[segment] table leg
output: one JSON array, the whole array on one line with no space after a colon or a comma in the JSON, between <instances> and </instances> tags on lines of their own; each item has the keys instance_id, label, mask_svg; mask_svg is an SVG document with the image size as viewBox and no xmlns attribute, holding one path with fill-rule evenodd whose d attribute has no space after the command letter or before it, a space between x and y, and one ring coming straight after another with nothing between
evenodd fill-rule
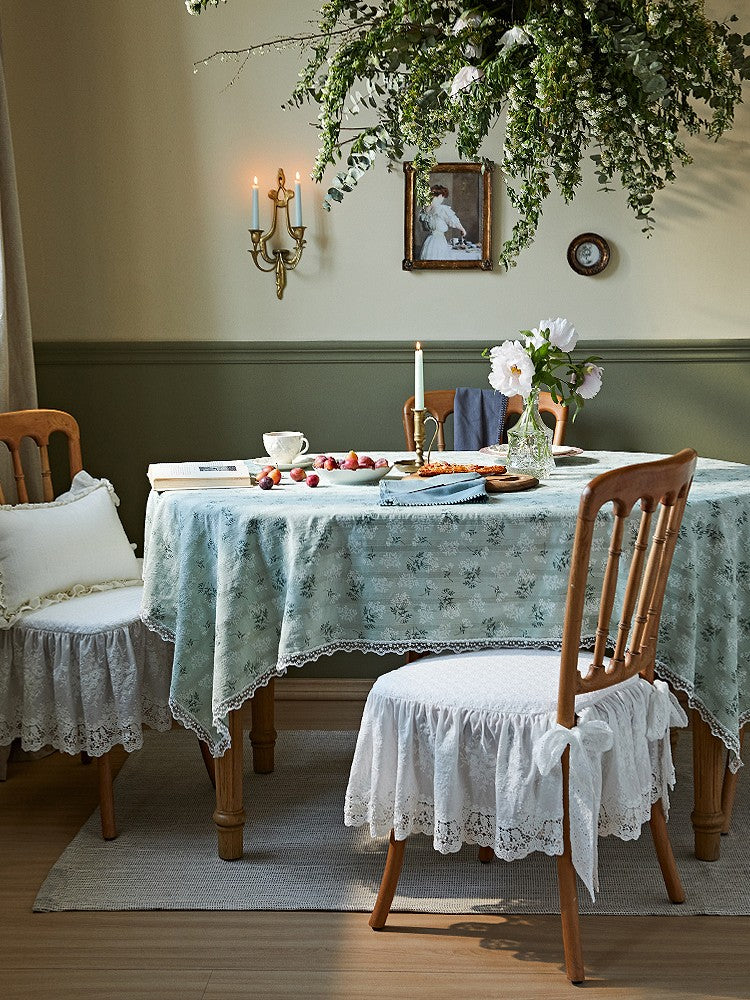
<instances>
[{"instance_id":1,"label":"table leg","mask_svg":"<svg viewBox=\"0 0 750 1000\"><path fill-rule=\"evenodd\" d=\"M252 726L250 736L253 753L253 768L255 773L263 774L274 772L274 751L277 733L274 727L274 718L275 706L274 702L275 682L272 678L267 685L256 690L251 702L251 712Z\"/></svg>"},{"instance_id":2,"label":"table leg","mask_svg":"<svg viewBox=\"0 0 750 1000\"><path fill-rule=\"evenodd\" d=\"M245 814L243 806L243 746L241 718L239 709L228 714L228 726L231 744L223 756L215 759L216 808L213 815L218 835L218 856L225 860L233 860L241 858L243 854L243 829L245 822Z\"/></svg>"},{"instance_id":3,"label":"table leg","mask_svg":"<svg viewBox=\"0 0 750 1000\"><path fill-rule=\"evenodd\" d=\"M712 732L697 711L692 710L693 742L694 809L691 816L694 832L695 857L704 861L717 861L720 855L720 841L723 818L721 803L722 783L724 768L724 745Z\"/></svg>"}]
</instances>

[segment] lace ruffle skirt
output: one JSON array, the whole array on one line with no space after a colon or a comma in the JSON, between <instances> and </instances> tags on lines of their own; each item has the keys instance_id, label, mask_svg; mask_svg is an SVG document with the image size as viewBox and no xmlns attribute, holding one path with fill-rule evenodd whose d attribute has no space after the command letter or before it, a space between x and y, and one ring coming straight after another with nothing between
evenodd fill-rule
<instances>
[{"instance_id":1,"label":"lace ruffle skirt","mask_svg":"<svg viewBox=\"0 0 750 1000\"><path fill-rule=\"evenodd\" d=\"M23 617L11 628L0 631L0 746L20 737L23 749L34 750L48 745L71 754L83 751L98 757L120 743L130 752L143 746L142 729L144 725L164 731L173 723L168 701L174 647L147 628L139 618L141 585L78 597Z\"/></svg>"}]
</instances>

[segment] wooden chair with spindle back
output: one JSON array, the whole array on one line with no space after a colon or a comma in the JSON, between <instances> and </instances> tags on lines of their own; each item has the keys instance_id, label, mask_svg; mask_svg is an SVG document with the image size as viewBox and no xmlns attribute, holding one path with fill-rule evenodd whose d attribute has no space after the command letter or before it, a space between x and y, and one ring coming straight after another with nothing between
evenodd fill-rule
<instances>
[{"instance_id":1,"label":"wooden chair with spindle back","mask_svg":"<svg viewBox=\"0 0 750 1000\"><path fill-rule=\"evenodd\" d=\"M136 712L132 705L149 705L151 711L158 711L165 717L159 721L160 728L168 728L171 720L168 707L169 670L163 671L172 660L168 644L145 628L139 617L141 586L135 585L79 597L72 597L49 608L23 615L8 631L11 639L14 632L19 632L18 642L3 646L9 661L0 663L0 668L9 669L14 659L13 648L25 649L24 635L63 636L73 644L82 636L84 642L115 628L126 628L136 661L118 664L123 677L111 676L103 666L100 675L77 676L82 661L64 665L72 672L70 677L57 676L60 664L46 663L46 670L55 670L56 682L66 690L76 691L84 686L91 690L100 685L106 699L110 699L113 688L128 685L133 692L132 699L122 710L128 712L128 719L115 718L113 732L135 725ZM55 500L49 450L51 435L61 434L67 439L68 479L65 489L83 468L78 422L68 413L50 408L0 413L0 439L9 449L17 496L13 498L0 494L2 504L27 504L36 491L30 488L31 477L41 473L42 502L49 503ZM109 839L116 837L111 748L97 755L99 799L103 838ZM82 761L89 762L83 745L90 739L101 750L101 721L87 718L83 710L81 716L69 722L76 730ZM141 675L141 664L147 660L159 677L162 691L150 690L144 695L141 684L154 684L154 673L146 682ZM24 468L24 440L35 442L39 469ZM69 740L55 731L50 742L56 749L69 751ZM24 714L23 691L16 695L22 701L4 710ZM21 673L21 687L25 686L25 659L12 668ZM55 719L55 706L44 704L50 719Z\"/></svg>"},{"instance_id":2,"label":"wooden chair with spindle back","mask_svg":"<svg viewBox=\"0 0 750 1000\"><path fill-rule=\"evenodd\" d=\"M22 462L21 446L23 439L31 439L38 447L43 502L49 502L55 499L48 451L51 434L59 432L67 438L69 474L70 481L83 468L78 424L72 416L62 411L47 409L17 411L0 414L0 440L7 446L10 453L17 495L15 501L5 497L0 484L0 503L29 503L29 497L26 473Z\"/></svg>"},{"instance_id":3,"label":"wooden chair with spindle back","mask_svg":"<svg viewBox=\"0 0 750 1000\"><path fill-rule=\"evenodd\" d=\"M455 390L433 390L425 392L425 409L437 420L437 451L446 450L444 425L447 417L454 412ZM569 408L561 403L555 402L549 392L543 390L539 395L539 411L554 416L553 445L564 445L568 419ZM402 416L407 450L414 451L414 433L413 416L414 396L410 396L403 406ZM522 414L524 400L522 396L516 395L508 398L505 426L507 431L509 417Z\"/></svg>"},{"instance_id":4,"label":"wooden chair with spindle back","mask_svg":"<svg viewBox=\"0 0 750 1000\"><path fill-rule=\"evenodd\" d=\"M664 685L653 687L657 639L667 580L697 456L691 449L669 458L613 470L592 479L581 495L573 545L560 653L503 649L423 658L379 678L366 705L346 799L357 805L345 820L357 826L364 815L399 817L401 839L391 830L385 869L370 924L377 931L385 926L397 885L409 829L452 830L452 851L462 842L481 844L480 860L491 861L495 849L508 859L524 855L507 853L509 826L499 822L502 807L507 822L511 802L514 832L522 829L532 803L541 803L540 775L554 775L562 784L562 824L556 851L558 879L567 976L575 983L584 979L568 785L581 773L572 764L573 731L579 726L578 741L585 741L593 710L596 720L610 719L612 749L608 768L622 767L627 774L648 773L635 793L644 797L638 824L648 821L670 901L680 903L684 895L667 833L661 788L652 796L650 754L655 740L659 754L669 754L669 723L688 721ZM590 589L592 545L602 509L611 502L614 516L605 566L596 563L595 575L603 574L593 654L581 651L582 626ZM587 767L600 768L611 808L618 805L614 783L607 791L607 769L602 767L601 748L585 760ZM398 773L372 777L374 759L393 761ZM550 756L558 770L542 768L544 740L559 740ZM623 587L618 588L622 551L632 547L630 566ZM625 538L626 523L640 500L639 527ZM507 746L521 761L514 776L508 775ZM445 712L451 715L449 747L442 738ZM621 594L619 623L611 630L617 594ZM486 780L471 776L483 771L492 776L491 793L486 792ZM632 839L632 821L623 821L623 839ZM665 731L646 733L645 717ZM418 803L418 816L412 824L408 803ZM624 816L630 816L631 798L619 805ZM629 697L631 717L619 709ZM533 729L546 714L545 732ZM551 823L555 816L530 813ZM379 749L391 739L387 757ZM593 816L599 816L597 803L592 796ZM487 814L488 794L495 812ZM431 731L425 720L438 719Z\"/></svg>"}]
</instances>

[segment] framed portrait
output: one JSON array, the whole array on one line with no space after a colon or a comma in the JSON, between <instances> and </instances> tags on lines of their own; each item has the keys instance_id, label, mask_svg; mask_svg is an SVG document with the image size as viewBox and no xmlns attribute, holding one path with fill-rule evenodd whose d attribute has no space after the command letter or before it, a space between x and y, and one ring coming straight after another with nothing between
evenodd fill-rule
<instances>
[{"instance_id":1,"label":"framed portrait","mask_svg":"<svg viewBox=\"0 0 750 1000\"><path fill-rule=\"evenodd\" d=\"M404 257L402 266L404 270L431 269L456 270L470 269L491 270L493 266L491 251L491 212L492 164L485 161L484 167L479 163L438 163L430 173L431 200L429 205L420 204L416 201L414 168L411 163L404 163L405 191Z\"/></svg>"}]
</instances>

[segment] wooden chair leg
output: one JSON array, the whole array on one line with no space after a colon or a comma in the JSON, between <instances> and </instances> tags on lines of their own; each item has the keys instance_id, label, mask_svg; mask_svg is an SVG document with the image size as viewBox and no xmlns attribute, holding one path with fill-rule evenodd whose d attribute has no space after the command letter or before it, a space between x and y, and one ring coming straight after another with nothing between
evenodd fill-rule
<instances>
[{"instance_id":1,"label":"wooden chair leg","mask_svg":"<svg viewBox=\"0 0 750 1000\"><path fill-rule=\"evenodd\" d=\"M685 902L685 895L674 857L668 834L663 808L661 800L657 800L652 806L649 824L655 849L669 898L672 903L678 904Z\"/></svg>"},{"instance_id":2,"label":"wooden chair leg","mask_svg":"<svg viewBox=\"0 0 750 1000\"><path fill-rule=\"evenodd\" d=\"M578 909L578 901L575 869L572 860L569 821L569 749L565 750L562 759L563 796L563 854L557 857L557 869L561 916L563 943L567 978L574 984L582 983L585 979Z\"/></svg>"},{"instance_id":3,"label":"wooden chair leg","mask_svg":"<svg viewBox=\"0 0 750 1000\"><path fill-rule=\"evenodd\" d=\"M494 851L492 847L480 847L478 853L478 858L481 863L486 864L492 862L495 857Z\"/></svg>"},{"instance_id":4,"label":"wooden chair leg","mask_svg":"<svg viewBox=\"0 0 750 1000\"><path fill-rule=\"evenodd\" d=\"M204 764L210 781L214 790L216 787L215 761L210 751L208 746L204 741L199 739L199 746Z\"/></svg>"},{"instance_id":5,"label":"wooden chair leg","mask_svg":"<svg viewBox=\"0 0 750 1000\"><path fill-rule=\"evenodd\" d=\"M730 829L734 802L740 772L734 773L729 770L728 755L722 784L721 803L723 818L721 833L724 835L728 834ZM741 751L745 732L745 726L740 732L740 749Z\"/></svg>"},{"instance_id":6,"label":"wooden chair leg","mask_svg":"<svg viewBox=\"0 0 750 1000\"><path fill-rule=\"evenodd\" d=\"M98 772L99 796L101 819L102 835L104 840L111 840L117 837L115 818L112 767L110 751L97 758Z\"/></svg>"},{"instance_id":7,"label":"wooden chair leg","mask_svg":"<svg viewBox=\"0 0 750 1000\"><path fill-rule=\"evenodd\" d=\"M390 834L388 851L384 871L375 905L369 920L369 925L375 930L379 930L384 927L391 908L402 866L406 840L397 841L393 829Z\"/></svg>"}]
</instances>

